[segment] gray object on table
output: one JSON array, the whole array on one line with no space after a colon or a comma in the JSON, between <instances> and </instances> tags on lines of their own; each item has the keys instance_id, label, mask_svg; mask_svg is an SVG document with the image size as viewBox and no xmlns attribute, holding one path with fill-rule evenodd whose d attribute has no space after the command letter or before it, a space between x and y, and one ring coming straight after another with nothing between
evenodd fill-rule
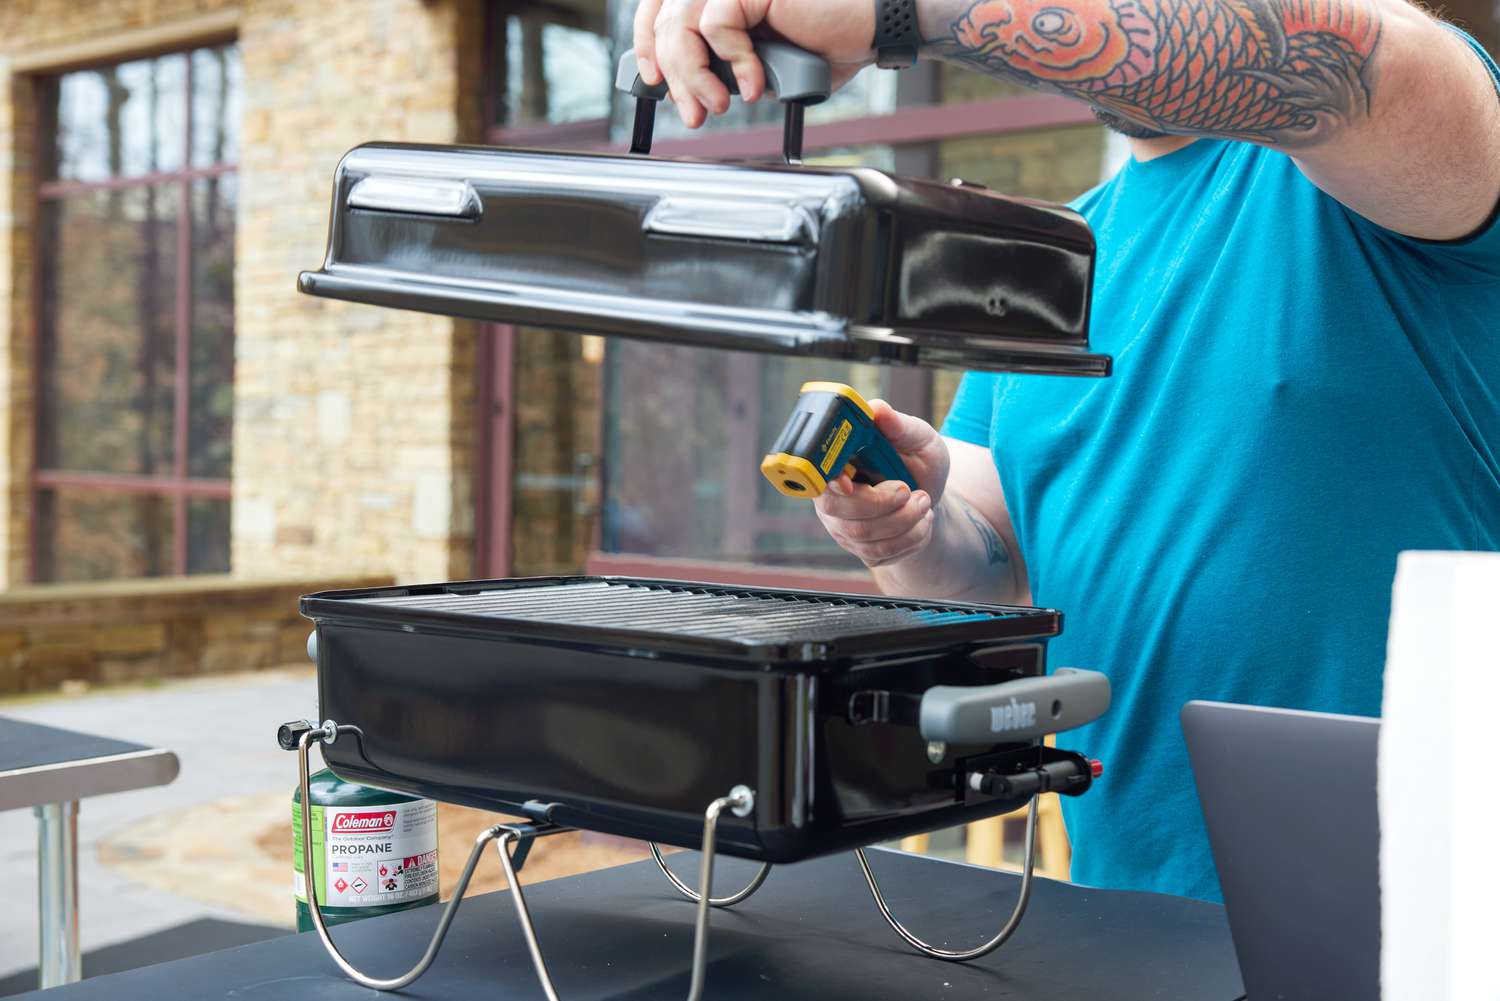
<instances>
[{"instance_id":1,"label":"gray object on table","mask_svg":"<svg viewBox=\"0 0 1500 1001\"><path fill-rule=\"evenodd\" d=\"M93 796L165 784L174 780L180 767L176 755L167 750L0 717L0 811L32 807L38 819L39 911L40 936L39 985L45 988L80 980L81 968L78 916L77 851L77 820L80 800Z\"/></svg>"},{"instance_id":2,"label":"gray object on table","mask_svg":"<svg viewBox=\"0 0 1500 1001\"><path fill-rule=\"evenodd\" d=\"M732 910L716 914L706 973L707 1001L813 997L825 1001L999 998L1060 1001L1239 1001L1243 994L1223 909L1211 903L1147 893L1100 891L1038 878L1027 918L1003 951L964 965L916 956L900 943L870 904L858 864L846 853L777 868L759 892ZM696 908L663 882L651 860L531 885L526 895L563 1000L681 1001L688 985ZM344 977L311 932L86 981L46 995L44 1001L186 1001L231 997L239 1001L365 1001L378 996ZM464 900L445 947L426 975L398 995L411 1001L529 1001L543 998L512 903L504 891ZM1018 875L876 849L869 854L883 885L915 932L953 948L976 944L1016 899ZM339 926L332 933L350 960L382 977L411 966L437 921L439 908L428 907ZM720 892L740 885L758 869L754 863L722 857L716 882ZM671 860L680 873L694 870L697 856Z\"/></svg>"},{"instance_id":3,"label":"gray object on table","mask_svg":"<svg viewBox=\"0 0 1500 1001\"><path fill-rule=\"evenodd\" d=\"M1197 701L1184 705L1181 717L1237 953L1251 1000L1326 1001L1378 998L1380 945L1379 830L1376 777L1379 719Z\"/></svg>"}]
</instances>

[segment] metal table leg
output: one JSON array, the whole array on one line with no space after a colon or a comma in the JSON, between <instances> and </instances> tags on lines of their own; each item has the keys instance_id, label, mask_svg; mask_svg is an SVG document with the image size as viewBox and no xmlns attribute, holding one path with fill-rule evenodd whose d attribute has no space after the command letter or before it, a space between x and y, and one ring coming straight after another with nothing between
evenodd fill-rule
<instances>
[{"instance_id":1,"label":"metal table leg","mask_svg":"<svg viewBox=\"0 0 1500 1001\"><path fill-rule=\"evenodd\" d=\"M78 804L77 800L34 807L38 821L39 891L40 987L47 988L81 980L81 956L79 938L77 870L77 824Z\"/></svg>"}]
</instances>

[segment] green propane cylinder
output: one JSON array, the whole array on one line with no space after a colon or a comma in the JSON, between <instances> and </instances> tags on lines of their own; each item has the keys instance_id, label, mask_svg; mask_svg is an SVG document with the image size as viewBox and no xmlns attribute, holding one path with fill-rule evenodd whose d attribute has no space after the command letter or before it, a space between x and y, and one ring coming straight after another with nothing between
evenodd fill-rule
<instances>
[{"instance_id":1,"label":"green propane cylinder","mask_svg":"<svg viewBox=\"0 0 1500 1001\"><path fill-rule=\"evenodd\" d=\"M439 898L436 805L433 801L346 782L326 768L310 776L309 786L316 892L325 922L331 926L367 917L396 912L437 902ZM294 887L298 931L311 931L314 927L306 899L299 789L294 789L292 804L293 829Z\"/></svg>"}]
</instances>

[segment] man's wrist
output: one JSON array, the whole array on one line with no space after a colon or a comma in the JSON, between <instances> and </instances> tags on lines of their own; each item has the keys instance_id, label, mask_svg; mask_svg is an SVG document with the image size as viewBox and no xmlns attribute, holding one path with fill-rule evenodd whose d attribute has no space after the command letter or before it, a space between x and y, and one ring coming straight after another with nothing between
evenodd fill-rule
<instances>
[{"instance_id":1,"label":"man's wrist","mask_svg":"<svg viewBox=\"0 0 1500 1001\"><path fill-rule=\"evenodd\" d=\"M933 47L941 43L953 41L954 27L976 4L977 0L914 0L917 17L917 31L920 41L920 56L928 59L942 54Z\"/></svg>"}]
</instances>

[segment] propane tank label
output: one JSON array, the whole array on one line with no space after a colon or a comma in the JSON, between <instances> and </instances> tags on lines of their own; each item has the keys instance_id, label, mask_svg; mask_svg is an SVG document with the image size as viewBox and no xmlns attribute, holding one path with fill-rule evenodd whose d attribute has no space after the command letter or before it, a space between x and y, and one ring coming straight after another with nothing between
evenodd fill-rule
<instances>
[{"instance_id":1,"label":"propane tank label","mask_svg":"<svg viewBox=\"0 0 1500 1001\"><path fill-rule=\"evenodd\" d=\"M315 836L314 853L320 904L333 907L363 907L399 904L435 895L438 891L436 803L424 800L393 805L339 808L312 807L314 831L322 834L321 845ZM305 880L301 871L300 844L294 850L295 888L297 900L306 901Z\"/></svg>"}]
</instances>

